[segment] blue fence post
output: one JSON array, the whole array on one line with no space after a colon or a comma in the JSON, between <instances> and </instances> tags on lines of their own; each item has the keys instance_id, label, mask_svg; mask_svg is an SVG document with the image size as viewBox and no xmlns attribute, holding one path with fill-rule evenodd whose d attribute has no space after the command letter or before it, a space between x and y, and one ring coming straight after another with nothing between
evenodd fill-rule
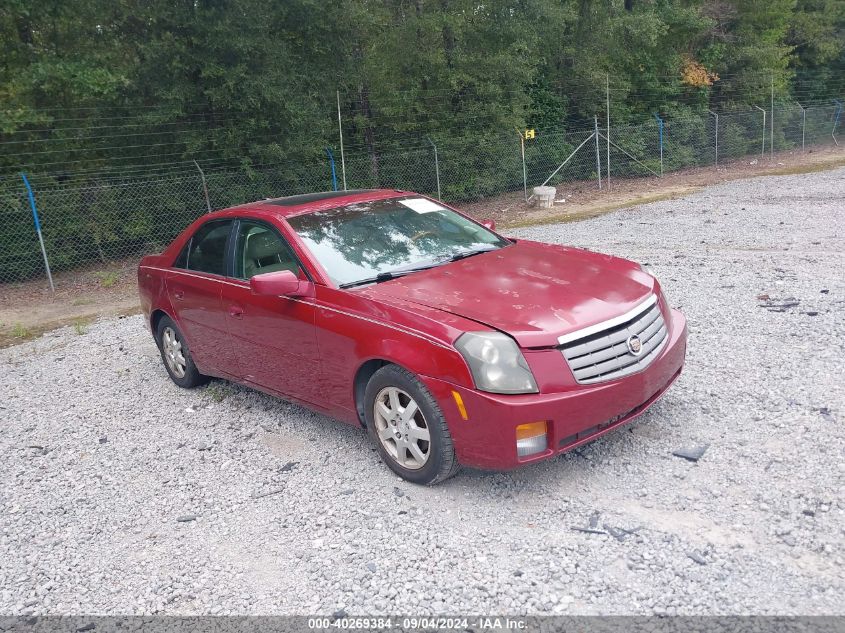
<instances>
[{"instance_id":1,"label":"blue fence post","mask_svg":"<svg viewBox=\"0 0 845 633\"><path fill-rule=\"evenodd\" d=\"M39 240L40 246L51 291L55 294L55 289L47 255L42 234L41 226L36 206L34 194L28 179L25 173L21 172L20 174L26 189L35 227Z\"/></svg>"},{"instance_id":2,"label":"blue fence post","mask_svg":"<svg viewBox=\"0 0 845 633\"><path fill-rule=\"evenodd\" d=\"M658 123L659 135L660 164L660 175L663 176L663 156L664 134L664 122L662 118L656 113L653 115Z\"/></svg>"},{"instance_id":3,"label":"blue fence post","mask_svg":"<svg viewBox=\"0 0 845 633\"><path fill-rule=\"evenodd\" d=\"M332 182L333 190L338 191L335 163L334 157L331 149L327 147L326 150L330 163Z\"/></svg>"}]
</instances>

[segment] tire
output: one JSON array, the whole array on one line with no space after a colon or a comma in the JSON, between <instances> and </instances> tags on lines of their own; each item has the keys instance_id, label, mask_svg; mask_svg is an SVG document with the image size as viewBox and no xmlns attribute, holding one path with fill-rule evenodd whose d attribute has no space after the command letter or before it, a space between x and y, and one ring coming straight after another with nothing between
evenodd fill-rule
<instances>
[{"instance_id":1,"label":"tire","mask_svg":"<svg viewBox=\"0 0 845 633\"><path fill-rule=\"evenodd\" d=\"M158 323L156 330L156 340L165 369L173 382L181 388L192 388L209 382L209 377L202 375L197 369L185 340L180 330L168 316L163 316Z\"/></svg>"},{"instance_id":2,"label":"tire","mask_svg":"<svg viewBox=\"0 0 845 633\"><path fill-rule=\"evenodd\" d=\"M377 371L368 382L364 397L364 409L367 428L384 463L403 479L416 484L429 485L440 483L457 473L459 468L452 439L442 412L430 393L414 374L396 365L386 365Z\"/></svg>"}]
</instances>

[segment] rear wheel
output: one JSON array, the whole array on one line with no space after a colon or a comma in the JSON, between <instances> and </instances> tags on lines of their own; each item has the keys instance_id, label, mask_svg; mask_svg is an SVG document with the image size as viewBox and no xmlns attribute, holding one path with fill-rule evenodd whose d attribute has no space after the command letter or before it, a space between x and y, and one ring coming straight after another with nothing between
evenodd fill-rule
<instances>
[{"instance_id":1,"label":"rear wheel","mask_svg":"<svg viewBox=\"0 0 845 633\"><path fill-rule=\"evenodd\" d=\"M458 471L459 465L456 459L453 443L445 419L436 402L426 388L412 373L395 365L388 365L378 370L369 381L365 393L365 415L368 429L384 462L401 477L414 483L431 485L449 478Z\"/></svg>"},{"instance_id":2,"label":"rear wheel","mask_svg":"<svg viewBox=\"0 0 845 633\"><path fill-rule=\"evenodd\" d=\"M168 316L163 316L157 325L156 338L161 356L168 374L174 383L183 388L192 388L208 382L209 378L199 373L194 363L187 345L181 332L172 320Z\"/></svg>"}]
</instances>

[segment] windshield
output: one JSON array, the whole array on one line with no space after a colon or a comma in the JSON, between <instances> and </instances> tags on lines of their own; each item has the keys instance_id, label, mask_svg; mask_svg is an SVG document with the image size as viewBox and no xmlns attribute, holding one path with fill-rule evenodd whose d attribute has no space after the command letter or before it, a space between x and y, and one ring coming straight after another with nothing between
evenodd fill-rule
<instances>
[{"instance_id":1,"label":"windshield","mask_svg":"<svg viewBox=\"0 0 845 633\"><path fill-rule=\"evenodd\" d=\"M352 285L386 275L447 262L450 258L474 252L500 248L510 243L487 229L428 199L408 197L352 204L338 208L290 217L288 221L337 286Z\"/></svg>"}]
</instances>

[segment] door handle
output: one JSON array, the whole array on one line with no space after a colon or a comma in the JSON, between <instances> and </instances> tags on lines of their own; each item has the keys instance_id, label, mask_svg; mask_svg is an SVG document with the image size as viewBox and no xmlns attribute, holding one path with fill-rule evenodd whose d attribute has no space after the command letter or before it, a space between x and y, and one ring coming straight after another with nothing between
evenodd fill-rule
<instances>
[{"instance_id":1,"label":"door handle","mask_svg":"<svg viewBox=\"0 0 845 633\"><path fill-rule=\"evenodd\" d=\"M175 290L177 291L174 291L174 295L175 299L180 300L184 299L184 291L179 290Z\"/></svg>"},{"instance_id":2,"label":"door handle","mask_svg":"<svg viewBox=\"0 0 845 633\"><path fill-rule=\"evenodd\" d=\"M231 305L228 311L230 316L234 318L238 318L238 319L242 318L244 311L242 307L235 305Z\"/></svg>"}]
</instances>

